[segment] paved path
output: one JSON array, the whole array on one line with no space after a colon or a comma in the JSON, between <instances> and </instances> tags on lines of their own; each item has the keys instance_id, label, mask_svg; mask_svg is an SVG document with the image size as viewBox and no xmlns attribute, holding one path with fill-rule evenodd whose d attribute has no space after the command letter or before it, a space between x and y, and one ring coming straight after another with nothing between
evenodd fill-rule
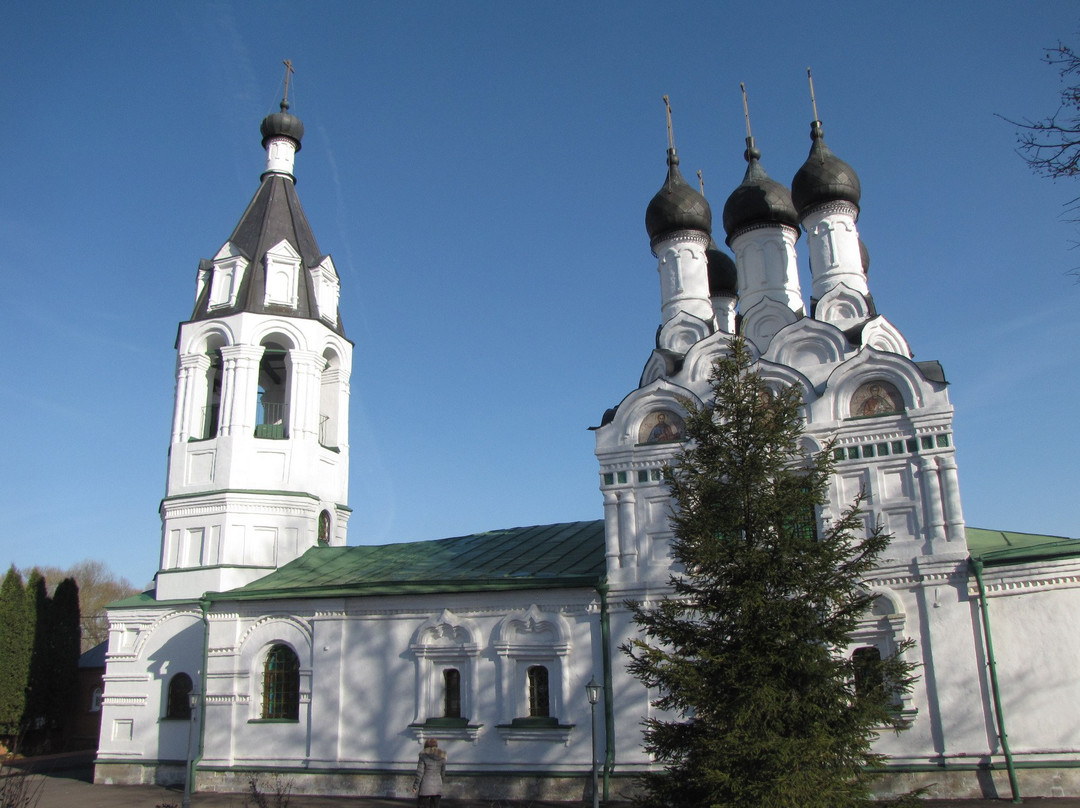
<instances>
[{"instance_id":1,"label":"paved path","mask_svg":"<svg viewBox=\"0 0 1080 808\"><path fill-rule=\"evenodd\" d=\"M148 785L126 786L92 785L90 756L85 753L33 759L42 775L40 798L36 808L154 808L181 805L182 793L179 789ZM290 795L289 808L412 808L415 800L367 797L329 797L302 795ZM568 803L533 801L444 800L440 808L592 808L582 803ZM245 795L201 792L191 795L191 805L195 808L246 808ZM1004 808L1013 804L1010 799L986 800L927 800L923 803L926 808ZM1023 804L1032 808L1080 808L1080 798L1043 799L1029 797Z\"/></svg>"}]
</instances>

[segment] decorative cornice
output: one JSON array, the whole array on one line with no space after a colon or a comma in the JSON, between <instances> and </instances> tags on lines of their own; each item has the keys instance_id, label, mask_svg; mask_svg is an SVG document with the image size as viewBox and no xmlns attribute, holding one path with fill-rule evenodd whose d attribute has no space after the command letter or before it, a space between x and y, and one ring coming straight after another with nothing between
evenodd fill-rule
<instances>
[{"instance_id":1,"label":"decorative cornice","mask_svg":"<svg viewBox=\"0 0 1080 808\"><path fill-rule=\"evenodd\" d=\"M1004 596L1012 594L1022 594L1026 592L1037 590L1070 589L1080 586L1080 574L1074 574L1055 576L1037 575L1027 578L1014 578L1006 580L987 581L984 573L984 590L988 596ZM976 583L969 581L968 586L968 595L974 597L978 595L978 588Z\"/></svg>"},{"instance_id":2,"label":"decorative cornice","mask_svg":"<svg viewBox=\"0 0 1080 808\"><path fill-rule=\"evenodd\" d=\"M103 681L109 683L144 683L151 680L150 673L130 674L114 674L106 673L103 677ZM135 659L133 654L131 660Z\"/></svg>"},{"instance_id":3,"label":"decorative cornice","mask_svg":"<svg viewBox=\"0 0 1080 808\"><path fill-rule=\"evenodd\" d=\"M848 201L842 200L834 200L816 206L812 206L801 219L804 221L811 216L816 215L827 215L835 213L852 216L857 221L859 214L859 207Z\"/></svg>"},{"instance_id":4,"label":"decorative cornice","mask_svg":"<svg viewBox=\"0 0 1080 808\"><path fill-rule=\"evenodd\" d=\"M148 696L144 695L110 695L106 694L102 696L102 704L106 706L130 706L141 707L146 705Z\"/></svg>"},{"instance_id":5,"label":"decorative cornice","mask_svg":"<svg viewBox=\"0 0 1080 808\"><path fill-rule=\"evenodd\" d=\"M799 228L780 222L759 222L740 227L736 232L730 235L728 239L728 244L732 244L737 238L752 231L764 229L774 229L789 232L797 240L801 233Z\"/></svg>"}]
</instances>

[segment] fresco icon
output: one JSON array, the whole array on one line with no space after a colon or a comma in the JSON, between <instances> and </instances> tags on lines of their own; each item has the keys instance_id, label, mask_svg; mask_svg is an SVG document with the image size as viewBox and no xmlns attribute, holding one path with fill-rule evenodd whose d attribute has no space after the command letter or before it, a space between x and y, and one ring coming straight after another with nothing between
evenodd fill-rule
<instances>
[{"instance_id":1,"label":"fresco icon","mask_svg":"<svg viewBox=\"0 0 1080 808\"><path fill-rule=\"evenodd\" d=\"M850 417L870 417L900 413L904 411L903 400L897 388L889 382L883 381L871 381L860 386L852 397L850 408Z\"/></svg>"},{"instance_id":2,"label":"fresco icon","mask_svg":"<svg viewBox=\"0 0 1080 808\"><path fill-rule=\"evenodd\" d=\"M643 420L639 432L639 443L650 444L682 440L685 427L682 417L672 411L662 410L650 414Z\"/></svg>"}]
</instances>

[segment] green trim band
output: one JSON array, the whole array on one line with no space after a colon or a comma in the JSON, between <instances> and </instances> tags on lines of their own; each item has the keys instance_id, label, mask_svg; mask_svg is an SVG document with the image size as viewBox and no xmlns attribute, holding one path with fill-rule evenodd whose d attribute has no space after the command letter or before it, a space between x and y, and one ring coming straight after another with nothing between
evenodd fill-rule
<instances>
[{"instance_id":1,"label":"green trim band","mask_svg":"<svg viewBox=\"0 0 1080 808\"><path fill-rule=\"evenodd\" d=\"M278 773L324 775L388 775L413 777L415 773L415 764L398 769L386 768L370 768L360 769L335 767L329 768L273 766L254 766L236 767L207 765L199 767L199 773ZM518 770L483 771L479 770L459 770L455 765L448 777L479 778L514 776L525 777L541 777L555 779L579 779L589 772L541 772ZM130 763L133 761L112 761L120 763Z\"/></svg>"},{"instance_id":2,"label":"green trim band","mask_svg":"<svg viewBox=\"0 0 1080 808\"><path fill-rule=\"evenodd\" d=\"M1007 771L1008 767L1003 762L963 763L942 762L923 764L890 764L880 767L864 767L863 771L870 774L909 773L922 773L940 771ZM1028 761L1017 761L1013 760L1012 765L1014 769L1027 769L1031 770L1069 768L1080 768L1080 760Z\"/></svg>"}]
</instances>

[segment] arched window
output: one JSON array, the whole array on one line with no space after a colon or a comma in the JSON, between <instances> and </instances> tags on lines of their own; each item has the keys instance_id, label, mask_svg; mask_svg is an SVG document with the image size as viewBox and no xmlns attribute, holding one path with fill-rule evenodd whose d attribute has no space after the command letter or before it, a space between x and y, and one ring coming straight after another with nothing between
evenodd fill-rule
<instances>
[{"instance_id":1,"label":"arched window","mask_svg":"<svg viewBox=\"0 0 1080 808\"><path fill-rule=\"evenodd\" d=\"M320 514L318 520L318 528L317 541L320 546L325 546L329 545L330 539L331 522L329 512L324 510Z\"/></svg>"},{"instance_id":2,"label":"arched window","mask_svg":"<svg viewBox=\"0 0 1080 808\"><path fill-rule=\"evenodd\" d=\"M852 655L855 690L857 696L864 696L883 685L882 659L880 651L876 646L857 648Z\"/></svg>"},{"instance_id":3,"label":"arched window","mask_svg":"<svg viewBox=\"0 0 1080 808\"><path fill-rule=\"evenodd\" d=\"M288 437L287 427L288 421L288 376L286 360L288 350L277 342L266 342L264 346L264 352L260 361L259 376L259 397L255 436L261 438L271 438L280 439Z\"/></svg>"},{"instance_id":4,"label":"arched window","mask_svg":"<svg viewBox=\"0 0 1080 808\"><path fill-rule=\"evenodd\" d=\"M220 424L220 405L222 388L223 364L221 349L224 342L220 336L216 335L208 339L207 352L210 362L206 375L206 395L201 417L202 430L194 430L194 436L206 439L217 437Z\"/></svg>"},{"instance_id":5,"label":"arched window","mask_svg":"<svg viewBox=\"0 0 1080 808\"><path fill-rule=\"evenodd\" d=\"M192 678L187 673L176 673L169 682L165 719L190 720L191 716L191 709L189 696L193 689Z\"/></svg>"},{"instance_id":6,"label":"arched window","mask_svg":"<svg viewBox=\"0 0 1080 808\"><path fill-rule=\"evenodd\" d=\"M299 660L295 652L287 645L279 644L272 647L266 658L263 679L263 700L262 719L299 720Z\"/></svg>"},{"instance_id":7,"label":"arched window","mask_svg":"<svg viewBox=\"0 0 1080 808\"><path fill-rule=\"evenodd\" d=\"M529 702L529 718L546 718L550 716L548 676L548 671L546 667L539 665L528 667L527 674Z\"/></svg>"},{"instance_id":8,"label":"arched window","mask_svg":"<svg viewBox=\"0 0 1080 808\"><path fill-rule=\"evenodd\" d=\"M443 675L444 686L443 717L448 718L461 718L461 696L460 687L461 679L459 670L453 668L444 670Z\"/></svg>"}]
</instances>

